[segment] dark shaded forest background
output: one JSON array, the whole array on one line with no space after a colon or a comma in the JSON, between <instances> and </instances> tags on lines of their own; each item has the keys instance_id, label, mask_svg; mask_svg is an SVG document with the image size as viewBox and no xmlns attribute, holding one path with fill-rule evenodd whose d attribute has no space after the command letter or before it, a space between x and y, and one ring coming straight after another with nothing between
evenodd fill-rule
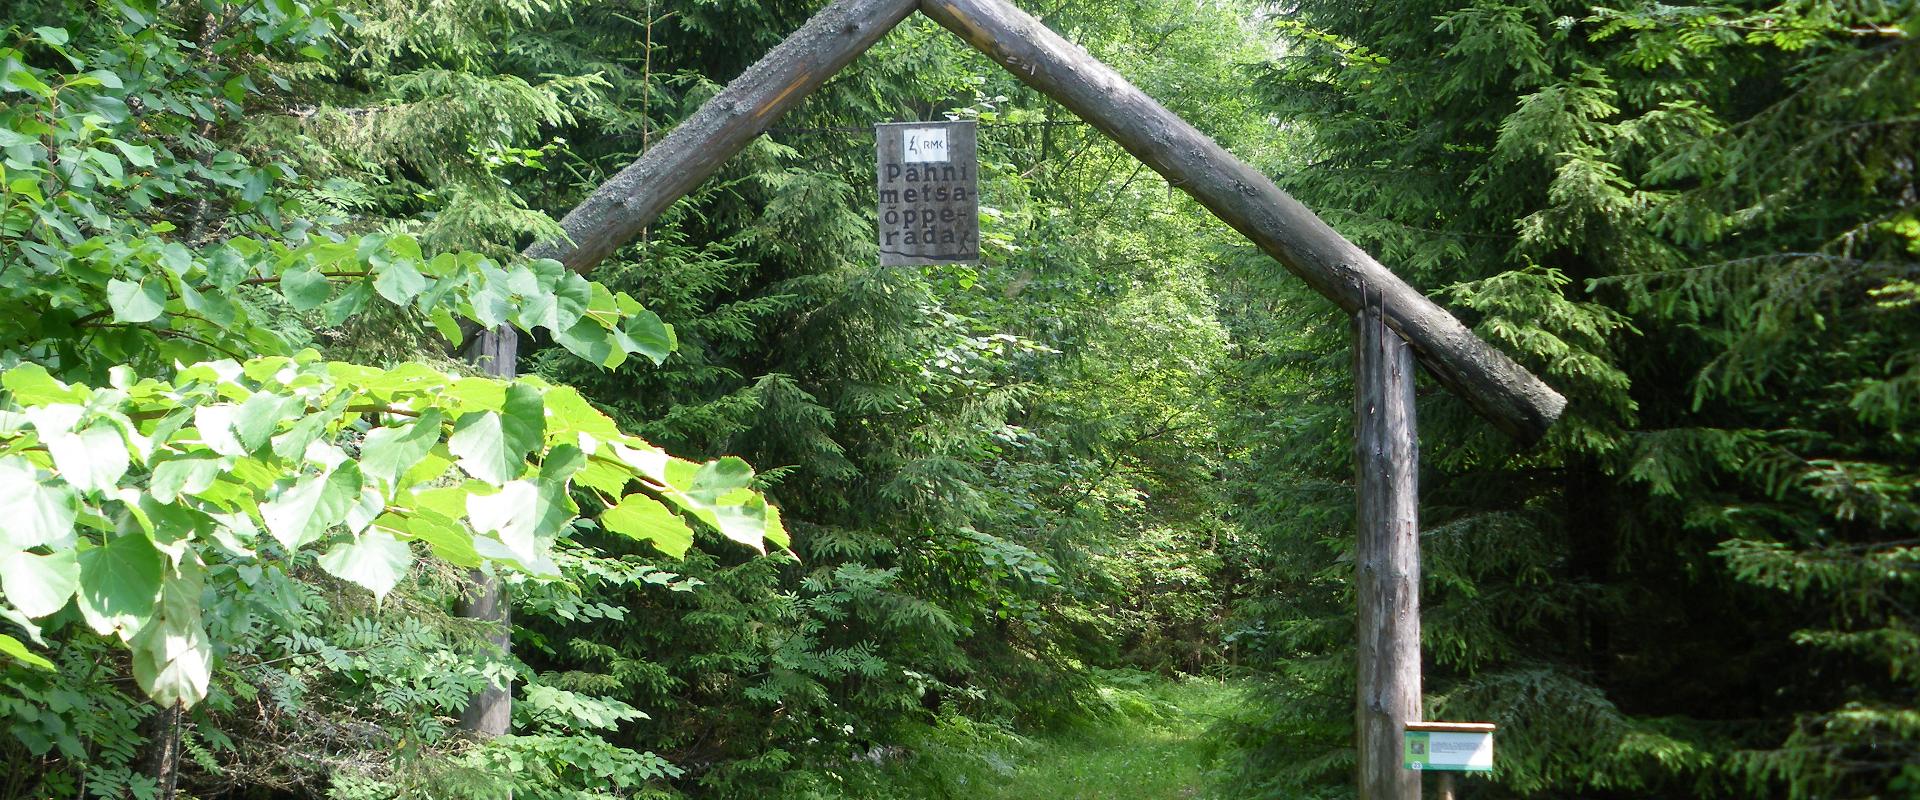
<instances>
[{"instance_id":1,"label":"dark shaded forest background","mask_svg":"<svg viewBox=\"0 0 1920 800\"><path fill-rule=\"evenodd\" d=\"M1213 730L1232 797L1331 798L1352 796L1351 385L1347 318L1090 128L916 16L592 274L673 326L673 355L601 368L545 333L528 336L521 370L578 389L625 430L687 459L746 458L792 537L791 552L760 556L704 529L682 559L582 520L557 542L559 578L512 577L513 655L503 661L453 608L462 572L418 562L379 603L307 553L206 543L204 561L249 577L202 600L216 657L206 695L179 724L178 790L190 797L909 797L889 771L1014 732L1086 723L1113 711L1103 687L1132 672L1233 676L1250 700ZM1691 4L1446 1L1030 0L1021 4L1250 162L1569 397L1569 412L1541 446L1522 452L1430 381L1420 388L1428 717L1498 722L1500 769L1483 798L1920 798L1920 11L1911 3L1848 0ZM375 304L339 312L272 293L250 294L234 340L201 350L176 298L150 334L88 325L130 308L105 277L219 267L235 236L295 243L375 234L412 237L421 255L473 252L504 262L821 7L810 0L13 0L0 15L0 367L42 363L60 380L104 385L114 364L160 379L192 361L310 346L339 361L463 370L425 313ZM9 582L6 629L56 667L0 666L0 797L155 797L155 712L117 640L90 632L77 608L26 614ZM873 123L954 116L981 122L983 262L976 266L880 269L873 241ZM516 734L476 744L455 725L470 693L505 671L517 676ZM11 557L59 558L56 546L8 544Z\"/></svg>"}]
</instances>

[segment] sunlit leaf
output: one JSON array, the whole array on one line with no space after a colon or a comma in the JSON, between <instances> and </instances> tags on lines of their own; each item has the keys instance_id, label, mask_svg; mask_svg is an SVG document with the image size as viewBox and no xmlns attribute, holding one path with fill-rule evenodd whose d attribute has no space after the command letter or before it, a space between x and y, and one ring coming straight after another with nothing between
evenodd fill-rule
<instances>
[{"instance_id":1,"label":"sunlit leaf","mask_svg":"<svg viewBox=\"0 0 1920 800\"><path fill-rule=\"evenodd\" d=\"M80 573L79 606L86 621L97 633L130 635L141 627L152 614L159 594L164 566L164 557L144 534L132 533L112 537L105 546L82 549L77 556Z\"/></svg>"},{"instance_id":2,"label":"sunlit leaf","mask_svg":"<svg viewBox=\"0 0 1920 800\"><path fill-rule=\"evenodd\" d=\"M384 598L405 575L413 560L413 553L407 545L375 526L351 541L335 544L319 560L321 567L333 575L361 586L374 593L377 598Z\"/></svg>"},{"instance_id":3,"label":"sunlit leaf","mask_svg":"<svg viewBox=\"0 0 1920 800\"><path fill-rule=\"evenodd\" d=\"M693 541L693 531L684 520L661 503L644 495L634 494L623 498L620 503L604 512L599 518L600 523L609 531L652 543L663 552L675 558L683 557Z\"/></svg>"},{"instance_id":4,"label":"sunlit leaf","mask_svg":"<svg viewBox=\"0 0 1920 800\"><path fill-rule=\"evenodd\" d=\"M77 591L80 577L77 553L72 550L60 550L47 555L37 555L32 553L0 551L0 590L4 590L7 601L30 618L40 618L62 610Z\"/></svg>"}]
</instances>

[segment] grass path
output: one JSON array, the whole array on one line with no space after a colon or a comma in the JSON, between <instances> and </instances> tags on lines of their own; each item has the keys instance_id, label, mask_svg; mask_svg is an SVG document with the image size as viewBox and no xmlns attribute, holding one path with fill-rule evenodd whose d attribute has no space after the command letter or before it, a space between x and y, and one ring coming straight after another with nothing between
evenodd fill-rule
<instances>
[{"instance_id":1,"label":"grass path","mask_svg":"<svg viewBox=\"0 0 1920 800\"><path fill-rule=\"evenodd\" d=\"M991 800L1215 800L1209 775L1215 760L1206 740L1206 730L1240 700L1237 686L1202 678L1178 682L1154 681L1103 690L1116 713L1066 731L1033 736L973 739L971 746L921 761L914 778L892 788L891 796Z\"/></svg>"}]
</instances>

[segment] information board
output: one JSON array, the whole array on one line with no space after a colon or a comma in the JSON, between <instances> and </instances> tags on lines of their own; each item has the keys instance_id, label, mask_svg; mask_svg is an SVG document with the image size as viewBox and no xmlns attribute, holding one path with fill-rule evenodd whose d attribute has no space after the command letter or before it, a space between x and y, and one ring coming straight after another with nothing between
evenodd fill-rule
<instances>
[{"instance_id":1,"label":"information board","mask_svg":"<svg viewBox=\"0 0 1920 800\"><path fill-rule=\"evenodd\" d=\"M1493 766L1493 725L1478 723L1409 723L1404 734L1404 767L1412 770L1482 772L1492 771Z\"/></svg>"},{"instance_id":2,"label":"information board","mask_svg":"<svg viewBox=\"0 0 1920 800\"><path fill-rule=\"evenodd\" d=\"M877 147L878 233L882 266L894 266L973 262L979 260L979 219L977 129L972 121L878 124L876 128Z\"/></svg>"}]
</instances>

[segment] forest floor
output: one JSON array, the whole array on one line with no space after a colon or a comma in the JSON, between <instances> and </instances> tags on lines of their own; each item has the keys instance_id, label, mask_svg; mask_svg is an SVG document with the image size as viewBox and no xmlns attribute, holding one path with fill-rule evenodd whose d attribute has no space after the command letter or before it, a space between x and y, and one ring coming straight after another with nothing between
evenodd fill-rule
<instances>
[{"instance_id":1,"label":"forest floor","mask_svg":"<svg viewBox=\"0 0 1920 800\"><path fill-rule=\"evenodd\" d=\"M941 743L922 748L912 768L900 771L877 796L993 800L1044 798L1063 800L1214 800L1212 772L1218 759L1208 731L1239 702L1243 689L1234 683L1202 678L1175 681L1134 676L1132 680L1108 684L1101 691L1112 712L1062 730L1028 737L972 730L941 737Z\"/></svg>"}]
</instances>

